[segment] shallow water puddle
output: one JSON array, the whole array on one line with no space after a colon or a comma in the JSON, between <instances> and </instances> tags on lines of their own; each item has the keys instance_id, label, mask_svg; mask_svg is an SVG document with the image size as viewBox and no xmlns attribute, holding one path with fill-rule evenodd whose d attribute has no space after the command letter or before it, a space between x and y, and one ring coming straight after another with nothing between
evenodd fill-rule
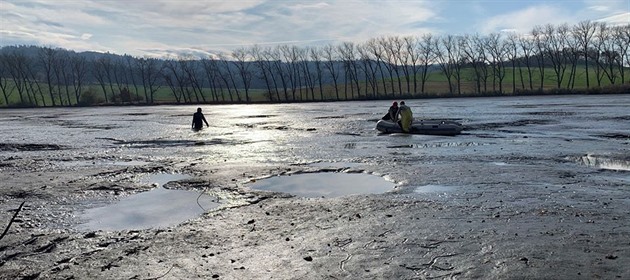
<instances>
[{"instance_id":1,"label":"shallow water puddle","mask_svg":"<svg viewBox=\"0 0 630 280\"><path fill-rule=\"evenodd\" d=\"M616 159L609 158L592 155L586 155L579 158L579 162L587 166L594 167L602 169L610 170L623 171L630 171L630 160Z\"/></svg>"},{"instance_id":2,"label":"shallow water puddle","mask_svg":"<svg viewBox=\"0 0 630 280\"><path fill-rule=\"evenodd\" d=\"M413 194L418 197L422 197L424 199L432 199L443 200L445 199L450 200L454 195L455 197L456 188L455 186L437 185L430 184L428 185L418 186L413 189Z\"/></svg>"},{"instance_id":3,"label":"shallow water puddle","mask_svg":"<svg viewBox=\"0 0 630 280\"><path fill-rule=\"evenodd\" d=\"M201 195L197 192L181 190L170 190L162 187L165 183L190 178L190 176L179 174L156 174L143 179L142 182L149 183L155 183L160 186L152 190L140 193L124 198L117 202L103 207L88 209L79 218L89 221L77 227L82 230L118 230L160 228L176 225L186 220L196 217L209 210L217 207L221 204L214 202L214 198L207 195Z\"/></svg>"},{"instance_id":4,"label":"shallow water puddle","mask_svg":"<svg viewBox=\"0 0 630 280\"><path fill-rule=\"evenodd\" d=\"M308 173L285 176L277 176L257 181L248 186L254 189L288 193L298 196L312 198L323 197L329 198L349 195L366 194L378 194L393 190L396 184L385 180L381 177L373 175L357 173L341 173L325 172L323 173Z\"/></svg>"},{"instance_id":5,"label":"shallow water puddle","mask_svg":"<svg viewBox=\"0 0 630 280\"><path fill-rule=\"evenodd\" d=\"M129 161L114 161L96 160L92 161L88 160L78 160L74 161L61 161L61 165L69 167L73 167L96 166L104 166L108 165L117 166L136 166L148 164L149 162L133 160Z\"/></svg>"},{"instance_id":6,"label":"shallow water puddle","mask_svg":"<svg viewBox=\"0 0 630 280\"><path fill-rule=\"evenodd\" d=\"M453 191L455 189L453 186L433 185L423 185L425 186L420 186L415 189L414 192L417 193L445 193Z\"/></svg>"},{"instance_id":7,"label":"shallow water puddle","mask_svg":"<svg viewBox=\"0 0 630 280\"><path fill-rule=\"evenodd\" d=\"M347 162L316 162L318 163L313 163L309 164L309 166L325 168L349 168L362 166L363 165L359 163Z\"/></svg>"}]
</instances>

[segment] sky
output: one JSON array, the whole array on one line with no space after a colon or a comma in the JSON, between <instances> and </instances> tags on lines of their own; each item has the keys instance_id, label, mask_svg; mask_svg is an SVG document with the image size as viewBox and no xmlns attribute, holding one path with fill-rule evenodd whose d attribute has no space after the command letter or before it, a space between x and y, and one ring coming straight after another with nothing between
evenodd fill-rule
<instances>
[{"instance_id":1,"label":"sky","mask_svg":"<svg viewBox=\"0 0 630 280\"><path fill-rule=\"evenodd\" d=\"M0 46L21 45L33 45L63 48L80 52L91 51L127 54L138 57L163 57L170 54L189 54L198 57L220 53L229 53L239 48L257 45L262 47L279 45L316 46L346 42L362 43L381 36L419 36L429 33L436 35L485 34L496 32L514 32L526 34L538 25L576 24L581 21L602 21L612 24L630 24L630 0L429 0L181 0L0 0Z\"/></svg>"}]
</instances>

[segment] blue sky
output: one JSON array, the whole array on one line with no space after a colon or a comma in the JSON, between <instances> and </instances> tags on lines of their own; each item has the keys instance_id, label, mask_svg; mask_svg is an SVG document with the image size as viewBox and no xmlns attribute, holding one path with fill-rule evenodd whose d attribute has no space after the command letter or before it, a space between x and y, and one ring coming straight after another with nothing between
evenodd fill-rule
<instances>
[{"instance_id":1,"label":"blue sky","mask_svg":"<svg viewBox=\"0 0 630 280\"><path fill-rule=\"evenodd\" d=\"M437 34L481 34L510 31L526 34L536 25L574 23L586 20L608 22L612 24L630 24L630 0L561 0L549 1L527 0L338 0L303 1L297 0L129 0L125 1L107 0L0 0L0 46L29 44L64 48L79 51L94 51L143 56L162 56L169 53L193 53L197 55L230 51L240 47L247 47L256 44L263 46L281 44L305 46L344 42L363 42L379 36Z\"/></svg>"}]
</instances>

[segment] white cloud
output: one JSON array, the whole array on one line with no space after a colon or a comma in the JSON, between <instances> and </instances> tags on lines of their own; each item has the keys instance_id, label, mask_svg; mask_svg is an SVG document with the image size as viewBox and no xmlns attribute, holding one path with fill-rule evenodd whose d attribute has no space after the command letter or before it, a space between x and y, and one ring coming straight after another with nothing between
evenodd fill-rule
<instances>
[{"instance_id":1,"label":"white cloud","mask_svg":"<svg viewBox=\"0 0 630 280\"><path fill-rule=\"evenodd\" d=\"M600 22L604 22L611 25L626 25L630 24L630 12L625 12L627 13L623 13L606 17L605 18L597 19L596 21Z\"/></svg>"},{"instance_id":2,"label":"white cloud","mask_svg":"<svg viewBox=\"0 0 630 280\"><path fill-rule=\"evenodd\" d=\"M563 24L573 20L562 8L554 6L544 5L540 5L538 6L532 6L525 9L501 15L495 16L481 22L478 27L481 33L485 34L505 30L511 30L520 33L526 33L530 31L537 25L554 24Z\"/></svg>"},{"instance_id":3,"label":"white cloud","mask_svg":"<svg viewBox=\"0 0 630 280\"><path fill-rule=\"evenodd\" d=\"M533 5L523 9L504 14L492 16L487 19L482 21L477 27L480 32L485 33L497 32L503 30L515 30L519 33L525 33L530 31L536 26L550 24L556 25L563 24L575 24L578 22L587 20L608 22L615 25L626 24L630 24L630 1L626 0L585 0L581 3L577 2L560 3L559 2L541 5Z\"/></svg>"},{"instance_id":4,"label":"white cloud","mask_svg":"<svg viewBox=\"0 0 630 280\"><path fill-rule=\"evenodd\" d=\"M389 35L420 35L438 30L470 30L469 26L475 25L473 14L484 16L475 29L482 33L497 32L503 30L529 32L535 25L569 23L587 19L597 19L609 17L625 3L627 12L627 0L572 2L572 6L580 5L580 12L571 11L559 5L539 5L501 15L492 15L484 1L479 1L465 20L452 13L448 5L463 5L454 1L396 0L381 1L367 0L237 0L233 1L213 0L144 0L132 1L72 0L0 0L0 44L18 44L22 42L56 46L77 50L93 50L132 54L137 56L184 52L212 55L220 51L228 52L240 46L280 44L302 45L314 45L345 41L364 42L371 38ZM623 20L623 14L610 19Z\"/></svg>"},{"instance_id":5,"label":"white cloud","mask_svg":"<svg viewBox=\"0 0 630 280\"><path fill-rule=\"evenodd\" d=\"M585 10L589 10L600 13L618 13L622 11L630 11L630 2L627 0L604 0L606 1L598 0L584 0Z\"/></svg>"},{"instance_id":6,"label":"white cloud","mask_svg":"<svg viewBox=\"0 0 630 280\"><path fill-rule=\"evenodd\" d=\"M414 23L422 23L436 16L425 1L382 1L363 0L293 1L270 0L208 1L197 0L111 1L82 0L62 1L25 0L1 2L6 11L15 15L0 29L4 34L11 33L16 42L21 38L35 41L42 44L57 44L61 47L73 49L88 47L90 43L113 52L125 52L140 56L147 49L155 49L159 46L172 49L203 48L218 48L226 51L237 46L260 44L292 44L340 41L364 41L375 36L427 32L426 28L412 27ZM133 49L126 49L130 46L137 46Z\"/></svg>"}]
</instances>

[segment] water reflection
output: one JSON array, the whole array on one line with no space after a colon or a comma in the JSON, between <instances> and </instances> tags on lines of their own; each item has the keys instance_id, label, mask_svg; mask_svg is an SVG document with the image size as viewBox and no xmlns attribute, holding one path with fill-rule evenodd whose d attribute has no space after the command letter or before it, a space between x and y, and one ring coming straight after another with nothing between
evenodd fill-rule
<instances>
[{"instance_id":1,"label":"water reflection","mask_svg":"<svg viewBox=\"0 0 630 280\"><path fill-rule=\"evenodd\" d=\"M450 192L454 190L454 187L450 186L436 185L423 185L425 186L420 186L415 189L414 192L417 193L445 193Z\"/></svg>"},{"instance_id":2,"label":"water reflection","mask_svg":"<svg viewBox=\"0 0 630 280\"><path fill-rule=\"evenodd\" d=\"M64 166L73 167L96 166L96 165L103 166L111 165L114 166L136 166L148 164L150 162L135 160L116 160L112 161L100 160L74 160L72 161L61 161L60 164Z\"/></svg>"},{"instance_id":3,"label":"water reflection","mask_svg":"<svg viewBox=\"0 0 630 280\"><path fill-rule=\"evenodd\" d=\"M324 168L349 168L362 166L364 164L349 162L318 162L316 163L312 163L308 165L310 166Z\"/></svg>"},{"instance_id":4,"label":"water reflection","mask_svg":"<svg viewBox=\"0 0 630 280\"><path fill-rule=\"evenodd\" d=\"M80 217L88 222L77 226L82 230L118 230L159 228L177 225L184 221L198 216L203 213L220 205L211 197L190 191L165 189L161 186L168 182L189 178L189 176L180 174L156 174L143 179L143 183L154 183L160 186L152 190L130 196L110 205L86 210Z\"/></svg>"},{"instance_id":5,"label":"water reflection","mask_svg":"<svg viewBox=\"0 0 630 280\"><path fill-rule=\"evenodd\" d=\"M349 173L307 173L288 176L277 176L257 181L249 185L250 188L261 190L290 193L297 196L310 198L323 197L329 198L349 195L366 194L378 194L393 190L395 186L394 183L386 181L381 177L367 174Z\"/></svg>"},{"instance_id":6,"label":"water reflection","mask_svg":"<svg viewBox=\"0 0 630 280\"><path fill-rule=\"evenodd\" d=\"M626 171L630 171L630 160L618 159L609 158L600 156L592 155L584 155L579 160L582 164L593 167L610 170Z\"/></svg>"},{"instance_id":7,"label":"water reflection","mask_svg":"<svg viewBox=\"0 0 630 280\"><path fill-rule=\"evenodd\" d=\"M282 105L228 105L220 106L220 110L213 111L209 114L212 119L210 128L205 130L206 135L196 135L205 138L214 138L221 145L199 147L198 152L205 154L211 150L213 157L208 159L211 163L217 158L236 160L246 160L250 162L269 162L278 160L279 151L286 149L286 143L302 132L294 126L294 118L288 117L290 110Z\"/></svg>"}]
</instances>

